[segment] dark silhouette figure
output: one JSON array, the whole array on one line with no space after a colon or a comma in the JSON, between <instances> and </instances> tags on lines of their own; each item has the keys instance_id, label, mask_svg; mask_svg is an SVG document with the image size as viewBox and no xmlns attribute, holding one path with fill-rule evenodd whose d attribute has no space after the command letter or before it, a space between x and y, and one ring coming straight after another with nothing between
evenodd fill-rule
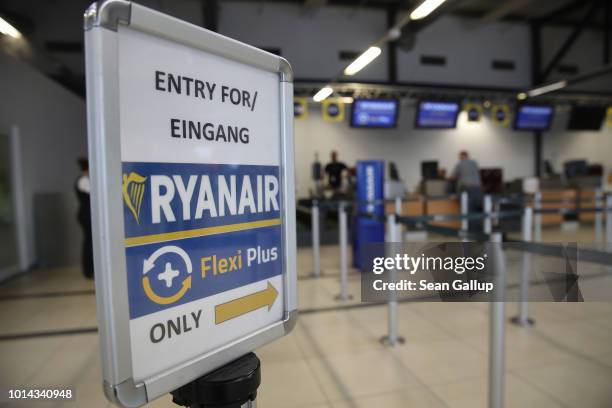
<instances>
[{"instance_id":1,"label":"dark silhouette figure","mask_svg":"<svg viewBox=\"0 0 612 408\"><path fill-rule=\"evenodd\" d=\"M78 162L81 172L75 183L75 189L77 196L79 206L77 215L77 219L82 229L83 235L82 260L82 271L86 278L92 279L94 275L93 254L90 199L90 184L88 162L86 158L80 158Z\"/></svg>"}]
</instances>

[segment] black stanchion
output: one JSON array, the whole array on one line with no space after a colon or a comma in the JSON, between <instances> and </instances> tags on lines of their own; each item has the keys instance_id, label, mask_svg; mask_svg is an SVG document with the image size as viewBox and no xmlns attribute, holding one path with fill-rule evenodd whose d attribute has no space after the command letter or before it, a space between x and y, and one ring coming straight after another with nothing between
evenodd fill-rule
<instances>
[{"instance_id":1,"label":"black stanchion","mask_svg":"<svg viewBox=\"0 0 612 408\"><path fill-rule=\"evenodd\" d=\"M260 361L254 353L250 353L222 367L191 382L172 392L173 402L178 405L193 408L254 408L257 394L257 390L261 382Z\"/></svg>"}]
</instances>

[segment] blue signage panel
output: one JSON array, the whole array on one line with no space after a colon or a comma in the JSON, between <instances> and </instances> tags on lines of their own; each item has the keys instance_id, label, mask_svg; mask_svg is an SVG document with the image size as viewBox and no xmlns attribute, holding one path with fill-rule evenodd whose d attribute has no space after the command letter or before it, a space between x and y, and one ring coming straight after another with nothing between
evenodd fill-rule
<instances>
[{"instance_id":1,"label":"blue signage panel","mask_svg":"<svg viewBox=\"0 0 612 408\"><path fill-rule=\"evenodd\" d=\"M357 268L361 269L362 263L361 255L364 245L369 242L384 242L385 226L384 221L374 220L365 215L368 214L384 216L384 161L357 161L357 200L360 202L358 206L359 210L355 222L355 232L353 246L353 265Z\"/></svg>"},{"instance_id":2,"label":"blue signage panel","mask_svg":"<svg viewBox=\"0 0 612 408\"><path fill-rule=\"evenodd\" d=\"M279 167L258 165L180 164L130 162L123 164L122 194L124 202L125 238L130 314L131 319L154 313L282 274L282 253L279 182Z\"/></svg>"}]
</instances>

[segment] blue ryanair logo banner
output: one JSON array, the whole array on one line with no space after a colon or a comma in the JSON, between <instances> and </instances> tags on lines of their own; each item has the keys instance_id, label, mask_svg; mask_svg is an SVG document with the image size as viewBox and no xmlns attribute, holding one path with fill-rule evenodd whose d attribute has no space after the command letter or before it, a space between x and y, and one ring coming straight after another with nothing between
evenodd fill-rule
<instances>
[{"instance_id":1,"label":"blue ryanair logo banner","mask_svg":"<svg viewBox=\"0 0 612 408\"><path fill-rule=\"evenodd\" d=\"M198 228L238 224L279 218L281 201L279 174L279 166L207 164L151 163L133 162L123 162L123 187L125 231L127 244L144 243L138 237L193 230Z\"/></svg>"},{"instance_id":2,"label":"blue ryanair logo banner","mask_svg":"<svg viewBox=\"0 0 612 408\"><path fill-rule=\"evenodd\" d=\"M135 318L273 277L282 273L282 235L280 214L281 198L278 166L124 162L123 166L122 193L124 208L125 241L130 311L130 317Z\"/></svg>"}]
</instances>

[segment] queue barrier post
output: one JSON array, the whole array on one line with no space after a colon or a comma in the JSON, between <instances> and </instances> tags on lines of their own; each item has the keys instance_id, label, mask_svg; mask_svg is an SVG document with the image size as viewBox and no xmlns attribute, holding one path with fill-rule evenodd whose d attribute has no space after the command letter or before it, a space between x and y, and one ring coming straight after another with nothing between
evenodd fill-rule
<instances>
[{"instance_id":1,"label":"queue barrier post","mask_svg":"<svg viewBox=\"0 0 612 408\"><path fill-rule=\"evenodd\" d=\"M338 208L339 216L339 236L340 258L340 293L336 296L336 300L344 301L352 299L352 295L348 294L348 227L346 207L346 203L341 201Z\"/></svg>"},{"instance_id":2,"label":"queue barrier post","mask_svg":"<svg viewBox=\"0 0 612 408\"><path fill-rule=\"evenodd\" d=\"M467 216L469 212L469 199L467 191L463 191L460 196L460 205L461 215L463 216ZM469 227L469 221L467 217L463 217L461 220L461 230L465 232L468 231Z\"/></svg>"},{"instance_id":3,"label":"queue barrier post","mask_svg":"<svg viewBox=\"0 0 612 408\"><path fill-rule=\"evenodd\" d=\"M494 275L495 294L496 298L490 300L490 322L489 345L489 372L488 395L488 408L503 408L504 404L504 375L505 355L504 351L505 347L505 324L504 320L505 312L505 302L506 268L502 245L502 237L501 233L495 233L491 235L491 241L493 246L494 260L494 267L493 271Z\"/></svg>"},{"instance_id":4,"label":"queue barrier post","mask_svg":"<svg viewBox=\"0 0 612 408\"><path fill-rule=\"evenodd\" d=\"M594 214L595 240L596 243L601 243L603 240L603 221L604 207L603 196L602 192L599 188L595 193L595 207L599 210Z\"/></svg>"},{"instance_id":5,"label":"queue barrier post","mask_svg":"<svg viewBox=\"0 0 612 408\"><path fill-rule=\"evenodd\" d=\"M391 291L389 295L388 310L388 334L380 339L382 344L392 347L405 342L404 338L398 335L398 303L396 297L395 291ZM396 222L396 214L392 214L387 217L389 236L387 241L387 245L394 243L401 243L401 235L399 232L399 226ZM393 268L389 271L390 275L389 282L397 282L397 270Z\"/></svg>"},{"instance_id":6,"label":"queue barrier post","mask_svg":"<svg viewBox=\"0 0 612 408\"><path fill-rule=\"evenodd\" d=\"M313 275L318 278L321 274L320 255L320 220L319 205L317 200L313 200L312 204L311 219L312 242L313 264Z\"/></svg>"},{"instance_id":7,"label":"queue barrier post","mask_svg":"<svg viewBox=\"0 0 612 408\"><path fill-rule=\"evenodd\" d=\"M400 197L396 197L395 200L395 212L397 215L401 215L402 213L402 198Z\"/></svg>"},{"instance_id":8,"label":"queue barrier post","mask_svg":"<svg viewBox=\"0 0 612 408\"><path fill-rule=\"evenodd\" d=\"M486 234L492 234L492 227L493 223L492 221L493 203L491 195L488 194L483 197L483 210L485 217L483 223L483 232Z\"/></svg>"},{"instance_id":9,"label":"queue barrier post","mask_svg":"<svg viewBox=\"0 0 612 408\"><path fill-rule=\"evenodd\" d=\"M542 197L541 192L536 192L534 196L534 207L535 213L534 222L535 226L534 241L537 242L542 242L542 215L539 211L542 207Z\"/></svg>"},{"instance_id":10,"label":"queue barrier post","mask_svg":"<svg viewBox=\"0 0 612 408\"><path fill-rule=\"evenodd\" d=\"M531 257L531 253L523 250L522 257L522 265L520 287L520 299L518 303L518 315L510 319L512 323L522 327L528 327L534 325L534 319L529 318L528 311L529 302L528 301L528 295L530 279ZM524 210L522 224L522 240L524 243L528 243L532 241L533 216L533 209L529 207L525 207Z\"/></svg>"},{"instance_id":11,"label":"queue barrier post","mask_svg":"<svg viewBox=\"0 0 612 408\"><path fill-rule=\"evenodd\" d=\"M607 195L605 201L606 205L605 206L605 213L606 233L606 242L609 246L612 242L612 195Z\"/></svg>"},{"instance_id":12,"label":"queue barrier post","mask_svg":"<svg viewBox=\"0 0 612 408\"><path fill-rule=\"evenodd\" d=\"M400 197L396 197L395 200L395 212L396 216L401 216L402 214L402 198ZM400 237L400 241L401 241L402 229L402 224L398 222L397 231L397 232Z\"/></svg>"}]
</instances>

